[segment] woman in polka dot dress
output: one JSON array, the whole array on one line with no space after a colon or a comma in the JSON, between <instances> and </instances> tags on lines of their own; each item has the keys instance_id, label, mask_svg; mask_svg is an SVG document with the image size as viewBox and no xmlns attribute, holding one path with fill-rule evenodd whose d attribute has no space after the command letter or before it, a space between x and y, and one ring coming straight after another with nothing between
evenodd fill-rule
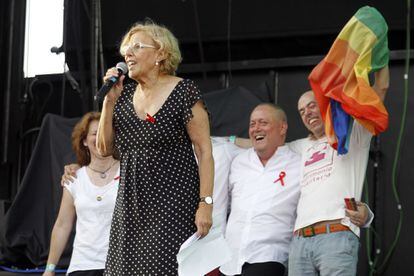
<instances>
[{"instance_id":1,"label":"woman in polka dot dress","mask_svg":"<svg viewBox=\"0 0 414 276\"><path fill-rule=\"evenodd\" d=\"M102 154L109 155L115 150L119 151L121 159L121 179L111 228L110 243L106 265L105 275L177 275L176 255L182 243L196 231L202 236L207 235L212 223L212 202L203 199L212 197L214 170L210 139L208 115L201 98L200 91L191 80L177 78L174 74L181 60L181 56L176 39L169 30L152 22L136 23L127 33L121 42L120 52L124 57L129 69L128 76L137 82L123 85L123 76L105 97L98 132L97 146ZM104 81L117 74L117 70L111 67L104 78ZM195 160L194 151L199 162Z\"/></svg>"}]
</instances>

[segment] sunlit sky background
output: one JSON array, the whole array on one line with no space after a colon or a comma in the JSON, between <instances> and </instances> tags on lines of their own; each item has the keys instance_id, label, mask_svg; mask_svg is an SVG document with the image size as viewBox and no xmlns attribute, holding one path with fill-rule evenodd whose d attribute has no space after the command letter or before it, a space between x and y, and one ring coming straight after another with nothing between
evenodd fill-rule
<instances>
[{"instance_id":1,"label":"sunlit sky background","mask_svg":"<svg viewBox=\"0 0 414 276\"><path fill-rule=\"evenodd\" d=\"M26 77L32 77L36 75L46 74L61 73L63 72L64 64L64 52L57 55L55 53L51 53L50 49L54 46L59 47L62 45L63 37L63 22L64 0L27 0L26 21L25 46L24 73Z\"/></svg>"}]
</instances>

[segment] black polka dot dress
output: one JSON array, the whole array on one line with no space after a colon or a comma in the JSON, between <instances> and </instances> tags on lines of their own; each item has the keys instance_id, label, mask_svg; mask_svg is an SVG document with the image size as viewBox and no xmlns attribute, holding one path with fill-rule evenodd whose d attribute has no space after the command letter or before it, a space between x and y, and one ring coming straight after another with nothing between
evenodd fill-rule
<instances>
[{"instance_id":1,"label":"black polka dot dress","mask_svg":"<svg viewBox=\"0 0 414 276\"><path fill-rule=\"evenodd\" d=\"M125 85L124 90L117 102L114 112L115 144L121 156L121 179L110 234L110 243L106 265L105 275L177 275L177 266L176 255L182 243L197 230L194 221L199 199L199 182L198 169L192 148L192 144L186 131L186 125L192 118L191 108L201 97L200 91L192 81L184 79L179 82L169 96L159 111L148 120L142 120L136 115L133 105L133 95L137 84Z\"/></svg>"}]
</instances>

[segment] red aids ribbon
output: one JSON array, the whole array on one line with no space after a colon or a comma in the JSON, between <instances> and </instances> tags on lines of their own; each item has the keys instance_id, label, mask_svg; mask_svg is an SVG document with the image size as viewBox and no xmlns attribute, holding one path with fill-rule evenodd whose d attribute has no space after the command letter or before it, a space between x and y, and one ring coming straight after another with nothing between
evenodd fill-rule
<instances>
[{"instance_id":1,"label":"red aids ribbon","mask_svg":"<svg viewBox=\"0 0 414 276\"><path fill-rule=\"evenodd\" d=\"M286 175L286 174L284 171L280 172L279 177L279 178L274 181L275 184L277 182L280 181L282 186L284 186L284 180L283 180Z\"/></svg>"},{"instance_id":2,"label":"red aids ribbon","mask_svg":"<svg viewBox=\"0 0 414 276\"><path fill-rule=\"evenodd\" d=\"M150 115L147 113L146 116L146 121L151 122L149 123L155 124L155 118Z\"/></svg>"},{"instance_id":3,"label":"red aids ribbon","mask_svg":"<svg viewBox=\"0 0 414 276\"><path fill-rule=\"evenodd\" d=\"M116 176L114 179L115 181L120 179L120 176Z\"/></svg>"}]
</instances>

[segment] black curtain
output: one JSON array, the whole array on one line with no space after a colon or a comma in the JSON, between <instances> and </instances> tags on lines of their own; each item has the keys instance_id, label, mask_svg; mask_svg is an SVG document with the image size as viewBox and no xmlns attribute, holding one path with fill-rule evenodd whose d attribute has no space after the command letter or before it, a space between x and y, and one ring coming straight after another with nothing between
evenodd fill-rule
<instances>
[{"instance_id":1,"label":"black curtain","mask_svg":"<svg viewBox=\"0 0 414 276\"><path fill-rule=\"evenodd\" d=\"M38 139L30 161L19 190L11 206L6 215L1 221L0 244L0 259L6 266L31 267L44 265L47 259L51 231L59 209L62 191L60 181L64 165L75 162L75 157L71 147L71 132L78 119L68 119L55 115L49 114L44 117ZM73 234L61 259L60 265L68 266L73 240Z\"/></svg>"}]
</instances>

